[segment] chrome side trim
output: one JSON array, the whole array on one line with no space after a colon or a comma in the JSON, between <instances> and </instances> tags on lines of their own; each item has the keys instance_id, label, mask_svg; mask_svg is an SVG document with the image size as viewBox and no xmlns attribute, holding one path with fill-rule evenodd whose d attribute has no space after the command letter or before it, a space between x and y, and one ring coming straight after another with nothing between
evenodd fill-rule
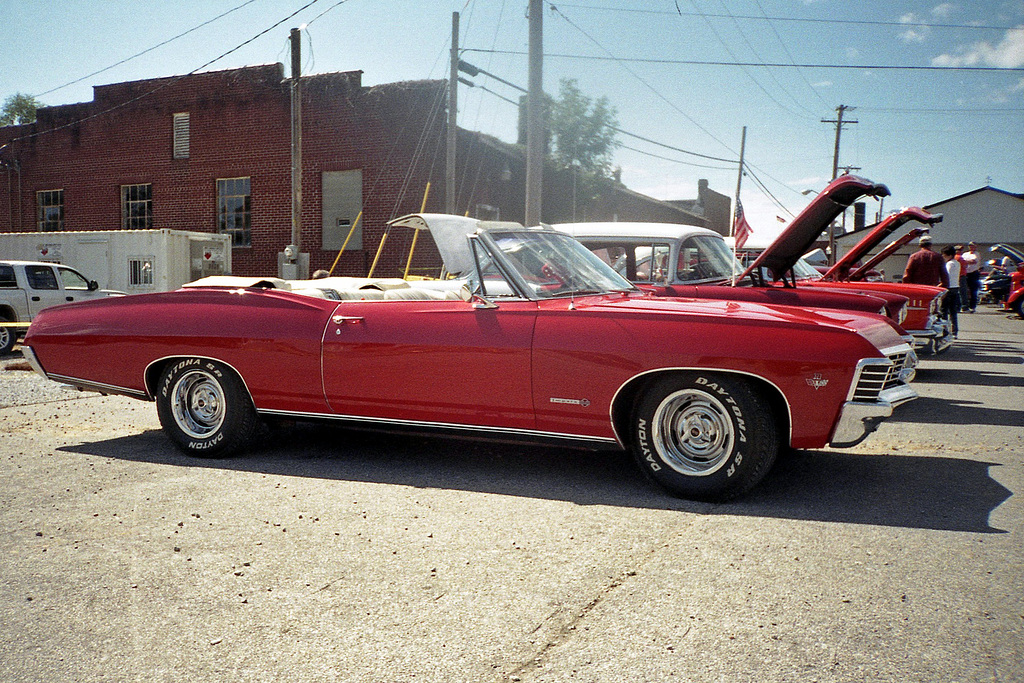
<instances>
[{"instance_id":1,"label":"chrome side trim","mask_svg":"<svg viewBox=\"0 0 1024 683\"><path fill-rule=\"evenodd\" d=\"M423 427L434 430L449 430L512 435L523 437L528 437L602 443L603 444L616 444L617 440L613 438L515 428L508 428L492 426L426 421L406 420L395 418L381 418L343 414L300 412L269 409L257 409L258 414L292 418L354 422L385 426L389 425L405 427Z\"/></svg>"},{"instance_id":2,"label":"chrome side trim","mask_svg":"<svg viewBox=\"0 0 1024 683\"><path fill-rule=\"evenodd\" d=\"M616 428L613 412L620 393L626 385L643 376L658 373L680 371L713 372L752 377L768 384L774 388L782 398L786 408L789 427L789 433L786 444L791 443L793 426L792 412L788 396L773 382L762 376L743 371L721 368L712 368L706 367L665 367L648 370L632 376L622 383L612 396L609 407L609 417L616 442L625 449L626 443Z\"/></svg>"},{"instance_id":3,"label":"chrome side trim","mask_svg":"<svg viewBox=\"0 0 1024 683\"><path fill-rule=\"evenodd\" d=\"M119 386L78 378L55 374L44 375L51 380L71 385L77 388L87 391L92 391L104 394L117 394L145 400L150 400L150 395L146 392Z\"/></svg>"}]
</instances>

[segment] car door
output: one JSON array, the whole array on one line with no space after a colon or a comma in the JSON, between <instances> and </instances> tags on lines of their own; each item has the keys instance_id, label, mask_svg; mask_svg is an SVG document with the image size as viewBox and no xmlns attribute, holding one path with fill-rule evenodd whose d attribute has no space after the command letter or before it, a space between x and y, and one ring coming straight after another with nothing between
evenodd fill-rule
<instances>
[{"instance_id":1,"label":"car door","mask_svg":"<svg viewBox=\"0 0 1024 683\"><path fill-rule=\"evenodd\" d=\"M480 428L531 429L535 427L531 383L531 349L538 304L530 301L503 301L497 308L478 308L464 300L438 300L422 301L386 300L382 301L343 301L336 309L326 329L323 346L323 369L324 391L331 409L339 415L373 421L454 424Z\"/></svg>"},{"instance_id":2,"label":"car door","mask_svg":"<svg viewBox=\"0 0 1024 683\"><path fill-rule=\"evenodd\" d=\"M74 300L67 297L61 288L57 276L53 267L45 264L29 264L24 266L28 289L27 293L30 316L34 317L37 313L45 308Z\"/></svg>"},{"instance_id":3,"label":"car door","mask_svg":"<svg viewBox=\"0 0 1024 683\"><path fill-rule=\"evenodd\" d=\"M106 296L97 291L89 289L89 281L82 275L75 270L70 268L60 266L56 266L59 281L64 291L64 299L67 301L78 301L96 298L103 298Z\"/></svg>"}]
</instances>

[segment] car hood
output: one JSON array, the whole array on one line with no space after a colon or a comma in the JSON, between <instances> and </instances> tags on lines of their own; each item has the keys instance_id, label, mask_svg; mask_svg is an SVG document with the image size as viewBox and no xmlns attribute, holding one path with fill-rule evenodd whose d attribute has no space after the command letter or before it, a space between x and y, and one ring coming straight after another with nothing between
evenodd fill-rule
<instances>
[{"instance_id":1,"label":"car hood","mask_svg":"<svg viewBox=\"0 0 1024 683\"><path fill-rule=\"evenodd\" d=\"M860 334L878 349L886 349L905 343L900 334L887 318L878 315L855 311L812 307L768 304L730 300L670 298L647 295L634 295L623 298L590 297L588 301L576 300L577 308L599 309L611 312L676 315L682 313L709 319L724 318L736 323L751 325L750 333L757 335L757 326L771 327L777 324L819 329L825 328Z\"/></svg>"},{"instance_id":2,"label":"car hood","mask_svg":"<svg viewBox=\"0 0 1024 683\"><path fill-rule=\"evenodd\" d=\"M1005 244L1000 243L991 247L990 251L1001 254L1005 256L1009 256L1016 263L1024 262L1024 253L1013 247Z\"/></svg>"},{"instance_id":3,"label":"car hood","mask_svg":"<svg viewBox=\"0 0 1024 683\"><path fill-rule=\"evenodd\" d=\"M855 263L859 261L884 239L906 223L913 221L924 223L930 226L942 221L942 214L932 214L918 207L909 207L902 210L885 218L873 228L822 276L826 279L843 279L852 269Z\"/></svg>"},{"instance_id":4,"label":"car hood","mask_svg":"<svg viewBox=\"0 0 1024 683\"><path fill-rule=\"evenodd\" d=\"M812 200L810 204L795 218L767 249L740 275L740 280L763 266L767 268L775 279L779 279L790 270L799 258L808 251L824 230L857 199L864 196L881 197L889 196L890 192L886 186L858 176L844 175L834 180Z\"/></svg>"}]
</instances>

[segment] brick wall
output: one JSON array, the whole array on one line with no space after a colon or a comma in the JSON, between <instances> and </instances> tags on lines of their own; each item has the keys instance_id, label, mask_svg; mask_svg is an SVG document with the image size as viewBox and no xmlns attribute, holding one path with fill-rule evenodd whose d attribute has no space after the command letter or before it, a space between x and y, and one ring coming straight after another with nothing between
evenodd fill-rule
<instances>
[{"instance_id":1,"label":"brick wall","mask_svg":"<svg viewBox=\"0 0 1024 683\"><path fill-rule=\"evenodd\" d=\"M36 230L36 191L63 188L65 230L117 229L121 227L121 185L152 183L153 228L217 231L217 178L251 177L251 247L236 247L232 253L235 275L276 274L278 252L291 241L291 160L289 87L280 64L177 77L97 86L92 102L39 109L36 124L0 128L0 162L6 162L0 177L0 232ZM364 250L343 254L335 274L364 275L389 218L419 210L425 185L432 172L438 187L443 176L444 82L422 81L362 88L360 71L312 76L303 79L303 250L310 252L311 269L331 267L337 252L321 250L320 173L362 168L364 183ZM180 111L190 114L190 150L188 159L172 158L172 116ZM383 252L377 274L394 275L406 264L400 239ZM433 188L428 210L440 211L444 188ZM428 239L418 258L438 261Z\"/></svg>"}]
</instances>

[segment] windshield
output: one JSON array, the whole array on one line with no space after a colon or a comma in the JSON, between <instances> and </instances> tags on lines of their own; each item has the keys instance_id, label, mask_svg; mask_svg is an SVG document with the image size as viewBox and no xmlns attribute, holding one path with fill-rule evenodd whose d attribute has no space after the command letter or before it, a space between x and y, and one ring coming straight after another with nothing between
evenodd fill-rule
<instances>
[{"instance_id":1,"label":"windshield","mask_svg":"<svg viewBox=\"0 0 1024 683\"><path fill-rule=\"evenodd\" d=\"M729 248L720 237L708 235L695 235L686 239L680 247L676 276L676 280L682 282L695 282L728 279L743 271L743 267L737 262Z\"/></svg>"},{"instance_id":2,"label":"windshield","mask_svg":"<svg viewBox=\"0 0 1024 683\"><path fill-rule=\"evenodd\" d=\"M815 267L811 265L802 258L800 258L795 263L793 267L793 272L796 279L801 280L820 280L822 275Z\"/></svg>"},{"instance_id":3,"label":"windshield","mask_svg":"<svg viewBox=\"0 0 1024 683\"><path fill-rule=\"evenodd\" d=\"M570 236L552 232L517 230L513 231L496 231L489 233L511 267L530 290L527 294L540 298L550 298L579 294L632 290L633 286L580 243Z\"/></svg>"}]
</instances>

